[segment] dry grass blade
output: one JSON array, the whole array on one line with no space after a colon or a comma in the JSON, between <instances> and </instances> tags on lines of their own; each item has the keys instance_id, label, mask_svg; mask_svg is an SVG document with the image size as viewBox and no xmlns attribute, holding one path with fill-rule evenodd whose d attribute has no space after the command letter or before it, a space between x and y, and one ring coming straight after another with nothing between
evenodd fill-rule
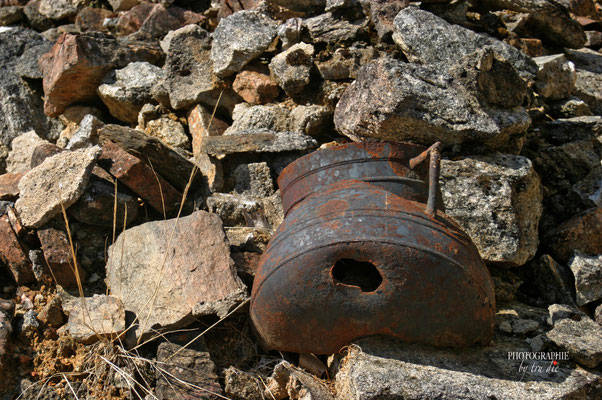
<instances>
[{"instance_id":1,"label":"dry grass blade","mask_svg":"<svg viewBox=\"0 0 602 400\"><path fill-rule=\"evenodd\" d=\"M62 374L65 381L68 387L75 398L77 400L79 400L79 398L76 393L71 384L65 375L66 374Z\"/></svg>"}]
</instances>

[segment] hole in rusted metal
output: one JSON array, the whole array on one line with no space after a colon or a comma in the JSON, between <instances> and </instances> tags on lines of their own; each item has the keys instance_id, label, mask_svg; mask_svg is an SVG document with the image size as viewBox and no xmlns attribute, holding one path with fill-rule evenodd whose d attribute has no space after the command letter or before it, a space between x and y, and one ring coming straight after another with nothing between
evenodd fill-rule
<instances>
[{"instance_id":1,"label":"hole in rusted metal","mask_svg":"<svg viewBox=\"0 0 602 400\"><path fill-rule=\"evenodd\" d=\"M338 260L331 269L331 273L335 283L359 287L362 292L373 292L379 287L383 280L378 270L373 264L352 259L343 258Z\"/></svg>"}]
</instances>

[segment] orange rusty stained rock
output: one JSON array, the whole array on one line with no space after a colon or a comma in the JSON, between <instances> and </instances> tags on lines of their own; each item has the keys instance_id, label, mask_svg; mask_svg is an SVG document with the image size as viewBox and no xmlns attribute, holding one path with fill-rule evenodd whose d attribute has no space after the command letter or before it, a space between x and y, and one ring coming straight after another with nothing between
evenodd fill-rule
<instances>
[{"instance_id":1,"label":"orange rusty stained rock","mask_svg":"<svg viewBox=\"0 0 602 400\"><path fill-rule=\"evenodd\" d=\"M8 219L8 216L5 215L0 218L0 260L7 265L15 280L18 285L23 285L35 281L31 262L28 257L26 250L19 240L14 232Z\"/></svg>"},{"instance_id":2,"label":"orange rusty stained rock","mask_svg":"<svg viewBox=\"0 0 602 400\"><path fill-rule=\"evenodd\" d=\"M110 142L105 142L101 156L99 158L99 164L119 180L145 200L156 210L161 213L165 212L170 214L178 209L182 196L172 185L159 175L154 172L149 166L140 159L132 155L121 148L117 144Z\"/></svg>"},{"instance_id":3,"label":"orange rusty stained rock","mask_svg":"<svg viewBox=\"0 0 602 400\"><path fill-rule=\"evenodd\" d=\"M47 264L51 271L56 283L66 288L77 288L77 281L74 264L73 263L69 241L65 232L54 228L46 228L37 231L37 235L40 241L43 254ZM78 264L78 273L81 282L85 282L85 273Z\"/></svg>"}]
</instances>

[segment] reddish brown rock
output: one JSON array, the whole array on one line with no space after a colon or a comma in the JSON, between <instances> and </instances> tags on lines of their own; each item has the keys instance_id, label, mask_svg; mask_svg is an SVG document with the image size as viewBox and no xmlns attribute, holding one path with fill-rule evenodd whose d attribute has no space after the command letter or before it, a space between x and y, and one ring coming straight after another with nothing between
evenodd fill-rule
<instances>
[{"instance_id":1,"label":"reddish brown rock","mask_svg":"<svg viewBox=\"0 0 602 400\"><path fill-rule=\"evenodd\" d=\"M195 157L200 153L202 138L208 136L221 136L230 125L216 117L211 118L212 113L208 112L203 106L198 105L189 111L187 120L188 122L189 131L192 137L192 150Z\"/></svg>"},{"instance_id":2,"label":"reddish brown rock","mask_svg":"<svg viewBox=\"0 0 602 400\"><path fill-rule=\"evenodd\" d=\"M81 32L90 31L108 31L109 29L105 26L103 24L105 18L113 18L117 15L109 10L99 8L87 7L79 12L75 20L75 25Z\"/></svg>"},{"instance_id":3,"label":"reddish brown rock","mask_svg":"<svg viewBox=\"0 0 602 400\"><path fill-rule=\"evenodd\" d=\"M109 0L109 2L114 11L125 11L130 9L141 2L141 0Z\"/></svg>"},{"instance_id":4,"label":"reddish brown rock","mask_svg":"<svg viewBox=\"0 0 602 400\"><path fill-rule=\"evenodd\" d=\"M110 36L105 34L89 32L85 34L62 34L49 53L43 55L39 61L39 66L43 73L43 86L45 95L44 112L50 116L58 116L72 103L91 100L96 98L96 91L106 73L111 69L123 67L131 62L140 61L156 62L162 54L159 48L137 42L122 43Z\"/></svg>"},{"instance_id":5,"label":"reddish brown rock","mask_svg":"<svg viewBox=\"0 0 602 400\"><path fill-rule=\"evenodd\" d=\"M0 200L14 201L18 198L19 192L18 184L20 180L24 173L8 173L6 174L0 175Z\"/></svg>"},{"instance_id":6,"label":"reddish brown rock","mask_svg":"<svg viewBox=\"0 0 602 400\"><path fill-rule=\"evenodd\" d=\"M112 142L117 144L123 149L129 153L141 159L149 165L151 165L158 175L163 177L180 192L184 190L189 180L193 168L193 164L178 153L166 146L161 140L149 136L137 130L117 125L106 125L98 131L99 139L100 143ZM202 184L202 180L197 176L193 181L193 187L198 187Z\"/></svg>"},{"instance_id":7,"label":"reddish brown rock","mask_svg":"<svg viewBox=\"0 0 602 400\"><path fill-rule=\"evenodd\" d=\"M590 16L595 15L596 11L596 6L595 8L594 0L570 0L569 4L569 8L570 12L576 15L581 16Z\"/></svg>"},{"instance_id":8,"label":"reddish brown rock","mask_svg":"<svg viewBox=\"0 0 602 400\"><path fill-rule=\"evenodd\" d=\"M219 0L218 20L219 19L226 17L238 11L245 10L251 10L255 9L260 2L260 0Z\"/></svg>"},{"instance_id":9,"label":"reddish brown rock","mask_svg":"<svg viewBox=\"0 0 602 400\"><path fill-rule=\"evenodd\" d=\"M103 151L99 159L99 164L109 171L110 173L145 200L150 206L159 212L169 214L178 209L182 196L172 185L159 175L154 172L153 169L141 160L124 150L117 144L110 142L106 142L103 147Z\"/></svg>"},{"instance_id":10,"label":"reddish brown rock","mask_svg":"<svg viewBox=\"0 0 602 400\"><path fill-rule=\"evenodd\" d=\"M600 233L602 230L602 208L593 208L577 215L546 234L546 243L554 256L558 261L567 262L572 257L575 250L587 254L602 254L602 236Z\"/></svg>"},{"instance_id":11,"label":"reddish brown rock","mask_svg":"<svg viewBox=\"0 0 602 400\"><path fill-rule=\"evenodd\" d=\"M198 23L204 20L205 16L177 7L171 7L167 9L162 5L144 2L135 6L120 16L117 25L117 32L122 35L127 35L139 31L153 38L156 38L164 35L170 31L175 30L185 25Z\"/></svg>"},{"instance_id":12,"label":"reddish brown rock","mask_svg":"<svg viewBox=\"0 0 602 400\"><path fill-rule=\"evenodd\" d=\"M42 163L45 159L57 154L65 150L51 143L44 143L35 147L31 156L31 162L30 166L32 170L34 168Z\"/></svg>"},{"instance_id":13,"label":"reddish brown rock","mask_svg":"<svg viewBox=\"0 0 602 400\"><path fill-rule=\"evenodd\" d=\"M242 71L237 75L233 85L233 90L247 102L253 104L264 104L272 102L277 98L280 92L278 84L268 75L253 71Z\"/></svg>"},{"instance_id":14,"label":"reddish brown rock","mask_svg":"<svg viewBox=\"0 0 602 400\"><path fill-rule=\"evenodd\" d=\"M72 258L70 246L66 232L53 228L47 228L36 231L40 241L45 260L52 273L53 278L55 279L56 283L66 288L78 288L77 281L76 270ZM85 277L84 272L78 264L77 267L77 273L81 282L85 282Z\"/></svg>"},{"instance_id":15,"label":"reddish brown rock","mask_svg":"<svg viewBox=\"0 0 602 400\"><path fill-rule=\"evenodd\" d=\"M7 265L17 284L22 285L35 281L35 278L32 269L32 265L27 255L26 250L17 237L10 224L8 217L5 215L0 218L0 260Z\"/></svg>"}]
</instances>

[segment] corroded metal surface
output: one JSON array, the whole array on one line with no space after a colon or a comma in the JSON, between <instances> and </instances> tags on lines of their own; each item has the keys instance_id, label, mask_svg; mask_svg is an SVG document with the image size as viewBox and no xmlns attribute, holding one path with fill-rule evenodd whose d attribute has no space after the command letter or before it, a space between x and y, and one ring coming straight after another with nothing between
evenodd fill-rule
<instances>
[{"instance_id":1,"label":"corroded metal surface","mask_svg":"<svg viewBox=\"0 0 602 400\"><path fill-rule=\"evenodd\" d=\"M436 215L426 214L426 192L420 194L422 201L404 198L380 186L360 180L347 179L351 172L342 179L322 186L319 180L297 185L311 189L311 195L297 192L302 201L290 200L288 214L264 253L254 282L251 305L251 316L257 331L267 345L274 349L304 353L326 354L335 352L357 337L379 334L391 335L407 341L442 346L464 346L476 343L488 343L493 335L495 304L492 281L473 243L449 217L440 212ZM398 171L414 178L408 161L425 150L419 147L400 158ZM279 180L279 185L290 185L296 178L284 175ZM393 188L393 192L416 195L412 188ZM312 167L318 165L321 151L313 153Z\"/></svg>"},{"instance_id":2,"label":"corroded metal surface","mask_svg":"<svg viewBox=\"0 0 602 400\"><path fill-rule=\"evenodd\" d=\"M289 210L308 196L321 191L330 184L347 179L352 179L364 181L386 189L404 198L421 202L427 202L428 188L426 184L428 180L428 165L422 163L415 166L410 166L410 159L419 155L426 149L424 146L408 143L374 142L363 142L361 143L350 143L317 151L298 159L283 170L278 179L285 216ZM443 209L442 201L439 194L438 208Z\"/></svg>"}]
</instances>

